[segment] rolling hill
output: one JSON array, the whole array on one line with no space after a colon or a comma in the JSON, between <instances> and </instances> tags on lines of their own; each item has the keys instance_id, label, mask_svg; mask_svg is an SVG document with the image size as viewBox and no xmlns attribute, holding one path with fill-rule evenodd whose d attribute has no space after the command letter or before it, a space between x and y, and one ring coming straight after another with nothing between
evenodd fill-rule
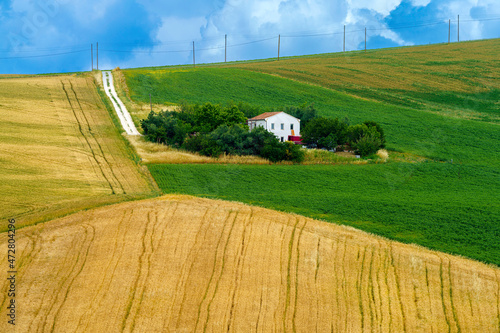
<instances>
[{"instance_id":1,"label":"rolling hill","mask_svg":"<svg viewBox=\"0 0 500 333\"><path fill-rule=\"evenodd\" d=\"M400 332L407 331L496 332L500 324L500 274L498 269L472 261L390 241L349 228L302 217L235 203L182 196L168 196L160 198L125 203L94 209L17 231L18 266L17 331L160 332L164 331L193 332L291 331L296 332L355 331ZM3 279L0 296L0 316L6 317L7 290L9 281ZM6 251L1 251L0 265L6 267ZM1 320L0 331L7 331L7 320Z\"/></svg>"}]
</instances>

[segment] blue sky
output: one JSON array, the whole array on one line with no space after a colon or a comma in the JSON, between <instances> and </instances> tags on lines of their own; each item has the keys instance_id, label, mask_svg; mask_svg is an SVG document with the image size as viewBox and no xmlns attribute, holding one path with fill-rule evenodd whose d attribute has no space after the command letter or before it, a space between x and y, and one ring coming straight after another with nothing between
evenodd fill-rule
<instances>
[{"instance_id":1,"label":"blue sky","mask_svg":"<svg viewBox=\"0 0 500 333\"><path fill-rule=\"evenodd\" d=\"M41 73L83 71L91 69L91 43L96 54L96 43L99 42L99 65L100 69L187 64L193 61L192 46L195 41L196 63L225 61L225 35L227 35L227 61L277 57L278 35L280 35L280 56L338 52L343 50L343 30L346 25L346 51L364 49L364 29L367 28L367 45L369 49L398 46L446 42L448 37L448 20L451 19L451 41L457 41L457 15L460 15L460 41L500 37L500 6L497 0L259 0L252 1L234 0L88 0L0 0L0 73ZM94 68L97 57L94 53Z\"/></svg>"}]
</instances>

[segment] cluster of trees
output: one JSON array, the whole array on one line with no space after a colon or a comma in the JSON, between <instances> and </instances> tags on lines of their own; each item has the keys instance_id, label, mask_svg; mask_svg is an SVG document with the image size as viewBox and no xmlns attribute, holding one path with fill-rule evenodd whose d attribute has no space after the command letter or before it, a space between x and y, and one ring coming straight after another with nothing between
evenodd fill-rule
<instances>
[{"instance_id":1,"label":"cluster of trees","mask_svg":"<svg viewBox=\"0 0 500 333\"><path fill-rule=\"evenodd\" d=\"M267 111L255 106L241 102L237 104L230 102L224 106L217 104L206 103L202 105L181 103L178 111L156 113L152 112L141 123L146 139L153 142L162 143L208 156L216 157L222 154L241 155L255 155L263 157L275 162L284 160L300 162L304 159L304 152L297 146L290 142L281 142L271 133L259 127L249 131L246 125L247 119ZM301 119L301 128L302 142L309 147L320 148L331 150L338 148L345 150L353 150L362 156L367 156L374 153L379 149L385 147L385 135L381 126L373 121L366 121L362 124L350 125L347 118L342 120L323 117L318 117L314 104L304 104L297 107L286 107L284 112Z\"/></svg>"},{"instance_id":2,"label":"cluster of trees","mask_svg":"<svg viewBox=\"0 0 500 333\"><path fill-rule=\"evenodd\" d=\"M182 104L179 111L169 112L151 113L141 123L146 139L153 142L162 143L181 148L204 155L217 157L224 153L235 155L257 155L275 162L286 160L288 161L301 162L304 158L304 152L297 146L290 142L281 143L275 135L259 127L249 131L246 125L247 113L260 111L243 105L243 112L238 105L230 104L223 106L216 104L206 103L202 105L192 105Z\"/></svg>"},{"instance_id":3,"label":"cluster of trees","mask_svg":"<svg viewBox=\"0 0 500 333\"><path fill-rule=\"evenodd\" d=\"M333 150L340 146L344 150L349 148L354 149L356 153L365 156L375 153L379 149L385 147L386 140L384 132L381 126L377 123L373 121L366 121L361 124L354 125L350 125L348 119L341 121L337 118L333 119L324 117L316 117L308 122L306 126L301 129L302 141L310 147L324 148L329 150Z\"/></svg>"}]
</instances>

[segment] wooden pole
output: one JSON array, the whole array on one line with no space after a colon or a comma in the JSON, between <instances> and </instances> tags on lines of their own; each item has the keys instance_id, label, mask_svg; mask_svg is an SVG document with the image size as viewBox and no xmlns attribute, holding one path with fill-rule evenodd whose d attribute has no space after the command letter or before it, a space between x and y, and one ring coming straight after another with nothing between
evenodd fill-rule
<instances>
[{"instance_id":1,"label":"wooden pole","mask_svg":"<svg viewBox=\"0 0 500 333\"><path fill-rule=\"evenodd\" d=\"M460 41L459 34L459 16L458 14L458 18L457 33L457 41L459 42Z\"/></svg>"},{"instance_id":2,"label":"wooden pole","mask_svg":"<svg viewBox=\"0 0 500 333\"><path fill-rule=\"evenodd\" d=\"M98 42L96 42L96 47L97 55L96 60L97 58L97 70L99 70L98 61Z\"/></svg>"},{"instance_id":3,"label":"wooden pole","mask_svg":"<svg viewBox=\"0 0 500 333\"><path fill-rule=\"evenodd\" d=\"M150 96L150 105L151 113L153 111L152 108L152 104L151 93L149 94Z\"/></svg>"},{"instance_id":4,"label":"wooden pole","mask_svg":"<svg viewBox=\"0 0 500 333\"><path fill-rule=\"evenodd\" d=\"M278 60L279 62L280 54L280 34L278 37Z\"/></svg>"},{"instance_id":5,"label":"wooden pole","mask_svg":"<svg viewBox=\"0 0 500 333\"><path fill-rule=\"evenodd\" d=\"M91 44L91 66L93 72L93 44Z\"/></svg>"},{"instance_id":6,"label":"wooden pole","mask_svg":"<svg viewBox=\"0 0 500 333\"><path fill-rule=\"evenodd\" d=\"M193 40L193 67L195 67L195 44Z\"/></svg>"},{"instance_id":7,"label":"wooden pole","mask_svg":"<svg viewBox=\"0 0 500 333\"><path fill-rule=\"evenodd\" d=\"M225 62L227 62L227 33L225 36Z\"/></svg>"}]
</instances>

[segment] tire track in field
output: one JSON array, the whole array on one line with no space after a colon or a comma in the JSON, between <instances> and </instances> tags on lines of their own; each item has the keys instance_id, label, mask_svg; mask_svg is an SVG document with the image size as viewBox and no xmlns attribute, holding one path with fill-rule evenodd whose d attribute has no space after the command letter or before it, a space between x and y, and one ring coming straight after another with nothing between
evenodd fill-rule
<instances>
[{"instance_id":1,"label":"tire track in field","mask_svg":"<svg viewBox=\"0 0 500 333\"><path fill-rule=\"evenodd\" d=\"M300 243L303 231L307 223L307 220L304 220L304 222L301 228L300 227L299 235L297 240L297 244L296 249L297 247L295 274L295 286L294 309L292 317L292 329L294 333L297 331L296 322L296 316L298 307L297 300L298 302L299 281L299 277L300 255Z\"/></svg>"},{"instance_id":2,"label":"tire track in field","mask_svg":"<svg viewBox=\"0 0 500 333\"><path fill-rule=\"evenodd\" d=\"M442 309L443 309L445 320L448 328L448 332L451 332L451 323L449 318L448 317L448 313L445 301L444 294L445 294L444 289L444 278L443 273L444 275L443 268L443 259L440 255L440 270L439 268L440 276L441 296Z\"/></svg>"},{"instance_id":3,"label":"tire track in field","mask_svg":"<svg viewBox=\"0 0 500 333\"><path fill-rule=\"evenodd\" d=\"M59 284L59 288L57 288L57 293L48 310L43 321L42 331L46 331L47 324L50 326L50 331L53 331L58 314L67 296L70 287L74 280L75 277L71 278L76 270L78 270L77 276L81 270L77 268L80 263L84 246L88 239L88 228L83 225L79 226L84 230L84 237L81 243L73 242L71 249L78 248L76 251L71 251L70 253L77 252L76 258L73 262L70 269L68 274L61 274L65 276ZM54 307L58 302L60 297L63 293L65 295L60 306L57 309L55 315L50 315L53 311ZM86 250L87 255L90 246L91 241ZM65 268L63 264L60 269ZM65 261L69 258L65 257ZM52 324L48 323L52 320ZM92 237L96 236L94 233ZM84 261L85 263L86 258L85 256ZM70 280L69 284L66 283ZM53 317L50 320L49 317Z\"/></svg>"},{"instance_id":4,"label":"tire track in field","mask_svg":"<svg viewBox=\"0 0 500 333\"><path fill-rule=\"evenodd\" d=\"M292 231L289 243L288 244L288 252L287 271L286 286L285 303L285 307L283 315L283 331L286 332L286 320L288 309L290 302L291 277L291 267L293 247L295 234L299 220L296 216L296 221L293 227L292 226Z\"/></svg>"},{"instance_id":5,"label":"tire track in field","mask_svg":"<svg viewBox=\"0 0 500 333\"><path fill-rule=\"evenodd\" d=\"M78 127L82 137L84 138L90 151L95 162L99 168L102 175L108 184L108 185L112 192L112 194L116 194L114 189L110 181L104 172L103 168L101 164L98 160L96 155L87 137L84 133L81 122L79 120L72 102L71 102L70 98L63 81L61 79L62 88L66 96L68 102L71 108L76 121L78 125Z\"/></svg>"},{"instance_id":6,"label":"tire track in field","mask_svg":"<svg viewBox=\"0 0 500 333\"><path fill-rule=\"evenodd\" d=\"M101 145L95 136L93 132L86 114L81 105L80 101L78 97L71 81L69 81L70 88L74 96L84 120L85 120L85 124L93 140L93 141L97 146L100 152L99 156L103 158L106 169L110 171L112 176L111 178L116 182L121 189L122 193L126 194L125 190L122 185L115 173L113 168L109 162L103 150Z\"/></svg>"},{"instance_id":7,"label":"tire track in field","mask_svg":"<svg viewBox=\"0 0 500 333\"><path fill-rule=\"evenodd\" d=\"M457 316L457 311L454 302L453 297L452 278L451 273L452 275L451 268L451 260L448 260L448 273L449 293L450 301L453 317L457 330L458 333L462 332L461 331L461 327Z\"/></svg>"},{"instance_id":8,"label":"tire track in field","mask_svg":"<svg viewBox=\"0 0 500 333\"><path fill-rule=\"evenodd\" d=\"M227 328L227 332L230 332L231 327L231 323L233 319L233 313L234 311L236 294L238 290L238 286L242 276L242 271L244 263L244 260L248 246L245 246L246 229L249 224L251 228L251 223L253 214L253 210L251 209L250 213L243 227L242 237L240 248L238 257L235 272L234 285L232 289L233 293L231 297L231 303L229 315Z\"/></svg>"},{"instance_id":9,"label":"tire track in field","mask_svg":"<svg viewBox=\"0 0 500 333\"><path fill-rule=\"evenodd\" d=\"M83 261L78 271L72 278L67 288L60 306L59 307L54 316L51 332L53 332L55 327L56 322L61 311L68 297L68 295L73 286L74 281L78 277L85 267L88 256L90 249L93 244L95 237L95 227L91 225L87 224L86 234L85 241L86 241L88 235L87 230L91 230L91 238L89 241L83 257ZM78 257L77 262L80 261L80 257Z\"/></svg>"},{"instance_id":10,"label":"tire track in field","mask_svg":"<svg viewBox=\"0 0 500 333\"><path fill-rule=\"evenodd\" d=\"M393 272L395 281L397 296L397 301L399 305L399 308L401 312L401 319L403 327L403 332L407 332L406 316L404 311L404 307L402 298L401 293L401 287L400 285L401 283L399 275L397 271L397 268L394 262L394 261L393 247L391 243L390 248L390 262Z\"/></svg>"},{"instance_id":11,"label":"tire track in field","mask_svg":"<svg viewBox=\"0 0 500 333\"><path fill-rule=\"evenodd\" d=\"M362 247L358 248L358 258L359 256L359 252L362 248L363 254L361 260L361 267L358 273L358 277L355 284L356 286L357 295L358 301L358 307L361 317L361 331L364 331L365 327L365 313L363 305L363 274L365 266L365 261L366 251L367 251L365 247Z\"/></svg>"},{"instance_id":12,"label":"tire track in field","mask_svg":"<svg viewBox=\"0 0 500 333\"><path fill-rule=\"evenodd\" d=\"M213 258L212 271L210 277L206 286L204 295L198 306L197 317L194 330L196 331L200 320L201 311L203 304L207 297L217 268L217 263L219 255L219 248L223 238L225 229L228 224L227 222L231 216L231 212L229 212L224 220L223 225L222 231L220 233L220 238L219 236L216 244ZM204 324L204 330L207 328ZM207 316L207 322L208 320L208 314ZM224 253L221 255L224 256ZM184 304L184 298L183 301Z\"/></svg>"},{"instance_id":13,"label":"tire track in field","mask_svg":"<svg viewBox=\"0 0 500 333\"><path fill-rule=\"evenodd\" d=\"M151 271L151 257L154 251L153 242L155 226L158 222L158 218L156 212L147 212L147 221L144 234L142 237L142 253L140 257L139 276L135 282L131 310L125 319L131 318L131 323L125 326L130 332L134 331L136 321L144 296ZM154 222L152 222L151 214L155 213L155 218ZM140 294L140 298L136 299L136 294ZM149 243L147 240L149 233Z\"/></svg>"},{"instance_id":14,"label":"tire track in field","mask_svg":"<svg viewBox=\"0 0 500 333\"><path fill-rule=\"evenodd\" d=\"M214 208L209 208L207 207L201 219L201 224L195 237L195 240L184 262L181 267L179 277L176 284L175 290L178 291L183 290L183 296L181 301L180 308L177 314L177 318L175 326L175 330L179 329L178 328L184 303L185 303L186 294L185 287L189 276L191 276L193 271L194 266L196 257L197 257L198 247L202 239L205 239L209 229L210 229L210 221L207 217L211 210L215 210L218 206L217 204ZM169 313L168 320L166 316L163 325L163 331L168 323L170 323L172 316L173 312L173 308L176 303L178 292L176 292L172 303L169 309ZM187 267L189 262L189 269L186 273L186 265ZM203 238L199 238L203 232Z\"/></svg>"},{"instance_id":15,"label":"tire track in field","mask_svg":"<svg viewBox=\"0 0 500 333\"><path fill-rule=\"evenodd\" d=\"M31 332L31 328L34 323L37 327L36 331L40 331L40 326L45 326L48 317L54 305L54 303L50 298L47 302L45 297L49 297L48 294L51 290L53 294L56 293L54 283L51 284L47 283L38 307L35 312L33 320L29 323L28 331ZM75 248L77 248L79 244L77 241L72 242L68 250L68 255L65 256L63 262L59 265L59 269L56 276L66 276L62 280L63 282L57 284L62 286L67 279L67 275L62 272L67 269L66 265L71 266L71 272L76 264L75 262L72 266L69 262L71 260L69 254L73 254ZM42 311L44 304L50 302L50 305L46 311ZM41 311L46 313L40 318L38 318ZM40 323L35 324L36 320ZM45 244L41 244L42 247ZM55 281L56 283L60 281ZM57 293L56 296L57 299Z\"/></svg>"},{"instance_id":16,"label":"tire track in field","mask_svg":"<svg viewBox=\"0 0 500 333\"><path fill-rule=\"evenodd\" d=\"M228 245L231 239L231 236L237 219L239 214L239 212L235 212L233 220L225 243L224 248L222 252L222 261L219 275L216 282L214 291L212 295L212 297L207 306L207 314L205 323L203 328L203 332L207 332L206 331L210 317L210 312L211 306L214 300L217 293L219 287L220 281L224 272ZM228 217L229 218L230 214Z\"/></svg>"},{"instance_id":17,"label":"tire track in field","mask_svg":"<svg viewBox=\"0 0 500 333\"><path fill-rule=\"evenodd\" d=\"M105 281L109 281L107 288L111 282L114 270L112 273L110 277L109 277L111 265L112 265L117 252L119 236L123 226L126 216L129 211L127 210L122 213L114 235L114 244L112 253L107 265L102 275L102 278L98 284L95 294L91 300L89 309L81 316L76 327L82 326L84 318L89 318L97 309L100 305L104 294L102 291L104 287ZM89 322L88 320L84 330L87 331ZM122 237L122 244L124 241ZM116 264L115 267L116 270Z\"/></svg>"}]
</instances>

